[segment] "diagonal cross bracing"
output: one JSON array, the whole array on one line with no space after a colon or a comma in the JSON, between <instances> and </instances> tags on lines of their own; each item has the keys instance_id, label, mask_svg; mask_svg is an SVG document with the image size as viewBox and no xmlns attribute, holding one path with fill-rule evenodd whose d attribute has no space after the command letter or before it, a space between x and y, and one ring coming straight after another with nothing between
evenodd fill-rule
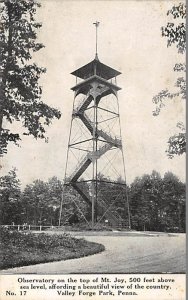
<instances>
[{"instance_id":1,"label":"diagonal cross bracing","mask_svg":"<svg viewBox=\"0 0 188 300\"><path fill-rule=\"evenodd\" d=\"M110 219L111 223L115 226L115 225L123 223L124 220L122 218L118 213L119 212L114 211L110 211L110 206L106 204L106 202L105 201L101 199L99 203L98 202L98 207L104 212L102 216L99 221L99 222L105 217L109 219ZM81 190L76 182L72 182L71 185L85 201L91 206L91 201L90 197L89 197Z\"/></svg>"},{"instance_id":2,"label":"diagonal cross bracing","mask_svg":"<svg viewBox=\"0 0 188 300\"><path fill-rule=\"evenodd\" d=\"M104 177L104 173L100 173L106 163L106 158L108 159L107 164L112 163L110 150L118 149L122 154L122 161L115 160L114 164L117 163L117 167L123 171L124 162L123 157L121 137L119 138L111 135L118 133L114 130L118 130L120 136L121 136L120 122L112 122L117 118L119 121L119 106L117 96L117 91L121 89L116 85L116 76L121 73L101 63L98 58L85 66L80 68L71 74L83 80L78 84L76 79L76 84L72 89L75 93L73 108L72 119L77 119L71 126L68 147L67 161L65 173L65 184L71 185L74 189L82 198L86 202L91 206L92 229L95 223L107 218L113 226L124 222L124 203L122 202L124 197L124 192L121 190L122 196L118 196L119 192L110 184L108 180L113 179L117 174L111 172L117 171L111 168L109 174ZM78 184L84 181L80 178L83 174L83 178L90 179L86 189ZM71 140L70 138L75 129L76 133L78 128L79 139ZM99 184L100 180L97 174L101 174L105 180L107 187ZM74 148L75 150L73 154L75 158L72 160L69 154ZM73 165L74 171L68 175L67 169L72 170ZM79 101L80 97L81 93L85 96ZM84 151L84 156L80 155L80 151ZM119 197L118 203L114 204L117 198ZM119 172L120 176L117 179L124 174ZM115 83L111 82L114 77ZM75 159L79 162L75 164ZM83 147L78 146L81 143ZM60 211L60 220L61 218L61 209ZM118 159L118 154L115 158ZM108 155L105 154L109 151Z\"/></svg>"},{"instance_id":3,"label":"diagonal cross bracing","mask_svg":"<svg viewBox=\"0 0 188 300\"><path fill-rule=\"evenodd\" d=\"M106 143L96 151L94 152L91 151L87 154L86 155L79 164L79 165L73 173L68 180L70 182L76 182L79 178L85 171L88 168L92 161L98 159L109 150L112 146L112 144L108 144Z\"/></svg>"}]
</instances>

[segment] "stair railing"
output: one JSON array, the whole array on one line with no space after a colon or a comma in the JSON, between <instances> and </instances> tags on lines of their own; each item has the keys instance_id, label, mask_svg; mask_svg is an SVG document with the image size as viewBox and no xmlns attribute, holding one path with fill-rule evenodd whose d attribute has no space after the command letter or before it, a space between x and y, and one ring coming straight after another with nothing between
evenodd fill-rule
<instances>
[{"instance_id":1,"label":"stair railing","mask_svg":"<svg viewBox=\"0 0 188 300\"><path fill-rule=\"evenodd\" d=\"M85 103L87 102L90 95L89 93L85 95L84 96L80 101L76 108L74 110L74 114L78 113L84 104Z\"/></svg>"},{"instance_id":2,"label":"stair railing","mask_svg":"<svg viewBox=\"0 0 188 300\"><path fill-rule=\"evenodd\" d=\"M88 155L89 153L87 155L83 155L81 158L81 159L80 163L79 161L75 169L68 179L68 181L71 181L73 177L77 174L77 171L78 173L81 167L82 167L89 157Z\"/></svg>"}]
</instances>

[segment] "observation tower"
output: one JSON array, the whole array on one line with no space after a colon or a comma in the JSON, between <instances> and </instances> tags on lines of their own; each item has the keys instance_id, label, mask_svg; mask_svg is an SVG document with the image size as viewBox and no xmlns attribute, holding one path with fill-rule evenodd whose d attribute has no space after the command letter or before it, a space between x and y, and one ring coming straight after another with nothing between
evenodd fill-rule
<instances>
[{"instance_id":1,"label":"observation tower","mask_svg":"<svg viewBox=\"0 0 188 300\"><path fill-rule=\"evenodd\" d=\"M117 85L117 78L121 73L117 70L101 62L98 57L97 48L97 33L99 22L94 23L96 27L96 49L95 58L87 64L72 72L76 80L75 86L71 88L74 93L74 98L66 162L63 194L60 208L59 225L63 225L67 220L63 216L64 202L67 195L66 189L72 189L86 206L90 213L86 215L82 204L77 201L72 197L75 207L89 226L93 229L100 223L109 225L115 228L130 228L130 216L126 182L125 163L122 142L119 107L118 96L118 92L121 88Z\"/></svg>"}]
</instances>

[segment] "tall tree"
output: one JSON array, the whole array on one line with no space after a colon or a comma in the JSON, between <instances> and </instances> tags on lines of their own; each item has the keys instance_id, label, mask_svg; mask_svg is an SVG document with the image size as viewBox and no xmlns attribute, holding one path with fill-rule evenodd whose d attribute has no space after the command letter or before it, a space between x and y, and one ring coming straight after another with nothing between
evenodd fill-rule
<instances>
[{"instance_id":1,"label":"tall tree","mask_svg":"<svg viewBox=\"0 0 188 300\"><path fill-rule=\"evenodd\" d=\"M21 190L20 189L20 182L18 178L17 179L16 169L13 169L9 171L7 175L0 177L0 220L1 224L10 224L13 222L16 224L20 224L22 221L22 207L20 199Z\"/></svg>"},{"instance_id":2,"label":"tall tree","mask_svg":"<svg viewBox=\"0 0 188 300\"><path fill-rule=\"evenodd\" d=\"M45 127L48 126L53 118L60 118L60 111L49 106L41 101L42 89L38 82L41 75L47 71L44 68L40 67L35 63L31 62L33 53L38 51L45 46L37 41L37 30L41 28L42 24L35 21L35 15L37 8L41 6L36 0L4 0L1 4L1 15L2 17L0 31L0 68L2 79L0 88L1 92L0 97L0 156L7 152L7 146L10 141L16 144L21 140L21 134L10 129L10 124L16 121L22 122L23 127L27 130L22 134L27 135L31 135L36 138L47 139L45 135L46 130Z\"/></svg>"},{"instance_id":3,"label":"tall tree","mask_svg":"<svg viewBox=\"0 0 188 300\"><path fill-rule=\"evenodd\" d=\"M185 184L182 183L177 176L170 172L168 172L164 174L163 183L163 189L162 200L164 204L165 202L164 213L164 224L167 229L169 229L169 228L174 231L184 232L185 230Z\"/></svg>"},{"instance_id":4,"label":"tall tree","mask_svg":"<svg viewBox=\"0 0 188 300\"><path fill-rule=\"evenodd\" d=\"M186 25L185 21L186 17L186 5L183 3L179 3L178 5L174 5L171 10L167 11L167 16L172 17L173 21L168 22L167 25L161 28L162 36L167 38L167 47L171 46L176 45L179 54L184 54L186 50ZM156 109L153 113L155 116L159 114L161 110L161 108L165 106L165 101L177 97L184 100L186 97L186 85L185 74L186 68L185 63L177 63L174 67L174 72L178 72L181 73L181 77L178 77L175 85L177 88L177 92L173 93L167 89L162 91L157 95L153 97L153 101L156 105ZM169 138L168 142L168 146L167 153L170 159L176 155L180 155L186 152L186 140L185 127L182 122L178 122L177 126L179 129L179 133L174 135Z\"/></svg>"},{"instance_id":5,"label":"tall tree","mask_svg":"<svg viewBox=\"0 0 188 300\"><path fill-rule=\"evenodd\" d=\"M160 174L155 171L153 171L151 175L145 173L141 178L137 177L131 185L130 190L130 205L132 225L133 228L141 230L161 230L160 221L161 209L160 205L161 203L160 198L161 200L161 178Z\"/></svg>"},{"instance_id":6,"label":"tall tree","mask_svg":"<svg viewBox=\"0 0 188 300\"><path fill-rule=\"evenodd\" d=\"M24 220L27 224L40 225L58 225L60 205L62 198L63 186L63 182L54 176L46 182L40 180L36 180L32 183L27 185L24 190L21 196L21 201L23 209L23 216ZM71 187L67 187L64 191L64 196L62 206L62 224L74 223L82 220L83 216L81 213L81 210L85 214L87 213L85 201L81 200L76 191Z\"/></svg>"},{"instance_id":7,"label":"tall tree","mask_svg":"<svg viewBox=\"0 0 188 300\"><path fill-rule=\"evenodd\" d=\"M130 204L132 227L133 229L142 230L165 231L176 231L183 232L185 229L185 185L173 174L169 172L165 174L163 178L161 178L160 174L153 170L152 174L145 174L139 178L137 177L131 185L130 188Z\"/></svg>"},{"instance_id":8,"label":"tall tree","mask_svg":"<svg viewBox=\"0 0 188 300\"><path fill-rule=\"evenodd\" d=\"M25 209L25 212L26 222L31 224L38 225L44 224L44 223L49 212L48 209L48 193L47 184L44 182L40 180L36 180L31 184L26 186L23 193L22 198L22 204Z\"/></svg>"}]
</instances>

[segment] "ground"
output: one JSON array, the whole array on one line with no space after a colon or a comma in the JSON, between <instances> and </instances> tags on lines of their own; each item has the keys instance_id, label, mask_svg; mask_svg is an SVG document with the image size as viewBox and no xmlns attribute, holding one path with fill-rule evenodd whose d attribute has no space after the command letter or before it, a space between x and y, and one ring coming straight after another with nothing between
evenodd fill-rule
<instances>
[{"instance_id":1,"label":"ground","mask_svg":"<svg viewBox=\"0 0 188 300\"><path fill-rule=\"evenodd\" d=\"M185 234L177 234L142 232L76 232L72 233L75 237L83 237L89 241L100 243L104 245L106 250L101 253L82 258L36 265L4 270L0 272L2 274L22 274L20 273L51 274L92 273L164 273L168 272L173 273L185 273Z\"/></svg>"}]
</instances>

